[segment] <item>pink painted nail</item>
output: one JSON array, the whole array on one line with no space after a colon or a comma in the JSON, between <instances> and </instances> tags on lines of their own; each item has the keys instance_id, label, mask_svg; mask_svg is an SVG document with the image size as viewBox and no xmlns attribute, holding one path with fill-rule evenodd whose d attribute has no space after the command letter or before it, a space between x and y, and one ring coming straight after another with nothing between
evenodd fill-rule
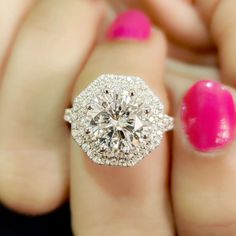
<instances>
[{"instance_id":1,"label":"pink painted nail","mask_svg":"<svg viewBox=\"0 0 236 236\"><path fill-rule=\"evenodd\" d=\"M119 15L114 21L111 25L109 29L107 34L107 38L111 40L118 39L128 39L145 40L149 38L151 33L151 23L149 19L142 11L138 10L129 10Z\"/></svg>"},{"instance_id":2,"label":"pink painted nail","mask_svg":"<svg viewBox=\"0 0 236 236\"><path fill-rule=\"evenodd\" d=\"M199 151L205 152L212 151L223 148L234 140L235 136L236 118L236 112L235 107L234 100L230 92L225 88L219 82L208 80L205 80L198 82L188 91L183 100L181 115L182 120L184 129L191 144Z\"/></svg>"}]
</instances>

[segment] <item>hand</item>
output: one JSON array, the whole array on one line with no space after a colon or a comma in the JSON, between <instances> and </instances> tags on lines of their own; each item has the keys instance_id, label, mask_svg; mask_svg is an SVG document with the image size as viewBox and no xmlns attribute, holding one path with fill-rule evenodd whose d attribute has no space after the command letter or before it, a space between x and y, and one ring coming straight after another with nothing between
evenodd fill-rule
<instances>
[{"instance_id":1,"label":"hand","mask_svg":"<svg viewBox=\"0 0 236 236\"><path fill-rule=\"evenodd\" d=\"M234 144L224 146L222 149L208 153L196 152L193 145L189 145L189 141L183 131L182 126L179 120L182 100L184 94L193 82L200 79L213 78L217 79L217 74L212 73L212 68L217 67L221 73L221 80L227 84L235 86L235 55L229 52L235 51L235 30L232 26L235 19L233 11L235 8L233 1L195 1L195 5L186 1L147 1L146 2L153 17L158 24L162 26L172 43L178 46L179 51L181 55L175 53L176 58L181 56L185 53L184 58L190 59L188 55L198 52L195 58L199 59L199 51L210 51L214 44L219 52L214 60L214 50L210 60L202 58L197 64L208 64L217 65L209 67L206 72L206 67L179 65L175 68L171 67L166 77L166 81L172 104L173 113L176 114L177 123L175 128L172 153L172 167L170 175L171 177L171 196L173 207L174 217L178 235L235 235L235 226L234 221L235 215L234 198L235 194L234 187L235 166L234 157ZM202 16L201 21L191 20L190 14L193 10ZM194 43L193 33L201 31L195 29L202 29L198 39ZM169 10L178 8L186 9L181 11L182 16L176 17L178 11ZM187 14L189 21L185 20L186 26L182 27L181 21ZM201 137L206 137L205 127L202 123L203 128ZM208 37L204 32L204 28L211 32ZM188 50L182 50L188 41ZM230 87L231 92L235 97L235 90ZM215 63L211 63L218 60L220 63L220 67ZM222 104L218 107L218 111L222 111ZM212 123L206 118L207 126ZM160 215L156 214L156 219L160 219ZM157 232L155 235L165 235ZM193 19L197 16L192 14ZM206 54L201 52L206 58ZM213 45L209 42L213 41Z\"/></svg>"},{"instance_id":2,"label":"hand","mask_svg":"<svg viewBox=\"0 0 236 236\"><path fill-rule=\"evenodd\" d=\"M68 187L68 175L67 166L69 153L71 153L71 202L73 221L73 228L76 235L174 235L174 222L176 222L178 235L235 235L234 216L234 167L234 151L230 138L228 145L222 147L220 151L206 153L195 151L194 145L189 145L179 120L180 107L174 104L180 104L183 94L193 81L184 78L190 76L196 80L199 76L192 67L189 75L189 68L184 66L177 72L168 76L167 83L170 93L168 98L163 82L164 66L166 55L166 39L160 31L155 32L143 42L114 40L97 47L77 80L76 75L84 64L95 37L95 30L99 24L100 12L99 3L67 1L59 3L42 1L33 8L20 30L11 51L2 81L1 101L1 132L0 147L1 151L0 180L0 198L7 205L19 211L34 214L42 213L53 209L65 199ZM111 72L129 74L137 74L146 79L153 89L162 99L166 106L166 113L171 108L177 119L174 135L174 145L171 149L173 161L171 171L169 167L169 141L166 137L159 148L134 168L126 169L117 169L96 166L87 160L73 142L70 150L69 145L69 132L62 119L64 108L68 107L72 90L72 98L77 95L83 83L87 84L99 74ZM231 38L235 34L232 26L224 43L219 43L221 54L228 58L229 54L224 53L226 45L233 51L234 44ZM230 65L224 66L225 81L231 83L234 73L234 60L230 60ZM195 48L211 48L211 42L206 34L200 45L196 45L198 40L191 46ZM229 10L225 10L221 3L217 9L217 15L212 13L214 21L219 18L220 12L230 18ZM163 25L165 31L169 32L170 38L181 38L181 35ZM228 28L226 18L219 20L219 32L223 31L223 26ZM182 82L178 84L173 82L173 76L180 78ZM171 194L170 196L168 182L171 174ZM84 27L85 18L89 26ZM230 8L229 1L223 1ZM179 40L177 49L183 43ZM170 202L173 202L173 216ZM127 63L123 63L124 57Z\"/></svg>"}]
</instances>

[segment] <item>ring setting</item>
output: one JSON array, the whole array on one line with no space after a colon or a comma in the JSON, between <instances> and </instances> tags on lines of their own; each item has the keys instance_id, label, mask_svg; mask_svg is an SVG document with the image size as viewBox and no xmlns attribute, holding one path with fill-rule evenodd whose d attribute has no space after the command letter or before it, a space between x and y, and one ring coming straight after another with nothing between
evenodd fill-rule
<instances>
[{"instance_id":1,"label":"ring setting","mask_svg":"<svg viewBox=\"0 0 236 236\"><path fill-rule=\"evenodd\" d=\"M71 109L66 109L64 119L71 124L71 133L73 138L93 162L101 165L120 166L124 166L128 167L136 164L151 152L160 144L165 132L173 129L173 118L164 113L164 106L160 99L156 96L140 77L131 76L105 74L100 76L75 98Z\"/></svg>"}]
</instances>

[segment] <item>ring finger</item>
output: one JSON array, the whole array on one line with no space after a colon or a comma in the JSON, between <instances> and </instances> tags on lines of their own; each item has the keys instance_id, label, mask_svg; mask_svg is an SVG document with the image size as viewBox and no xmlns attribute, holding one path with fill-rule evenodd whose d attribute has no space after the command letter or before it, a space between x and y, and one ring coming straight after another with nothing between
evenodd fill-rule
<instances>
[{"instance_id":1,"label":"ring finger","mask_svg":"<svg viewBox=\"0 0 236 236\"><path fill-rule=\"evenodd\" d=\"M160 146L136 166L127 168L123 167L116 167L98 166L90 161L73 140L71 148L71 201L73 224L73 228L75 235L91 236L96 234L99 235L156 235L169 236L174 235L169 201L168 180L168 158L169 158L167 137L165 136ZM95 78L104 73L113 74L134 75L142 77L152 89L161 99L166 106L165 112L168 112L168 102L162 79L166 52L166 47L165 40L161 32L153 30L150 36L150 24L145 16L139 12L134 11L130 11L119 16L111 28L108 35L112 42L107 42L97 47L85 68L81 74L75 88L73 98L92 82ZM124 39L122 40L112 41L116 39Z\"/></svg>"}]
</instances>

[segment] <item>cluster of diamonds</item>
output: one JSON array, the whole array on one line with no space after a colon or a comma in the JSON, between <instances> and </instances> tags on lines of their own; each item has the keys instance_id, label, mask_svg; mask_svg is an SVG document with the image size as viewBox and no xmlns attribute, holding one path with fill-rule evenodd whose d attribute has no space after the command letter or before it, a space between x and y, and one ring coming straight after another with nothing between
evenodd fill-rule
<instances>
[{"instance_id":1,"label":"cluster of diamonds","mask_svg":"<svg viewBox=\"0 0 236 236\"><path fill-rule=\"evenodd\" d=\"M91 160L98 164L104 165L121 166L133 166L142 159L159 145L163 137L163 132L173 129L173 119L164 113L164 106L160 100L150 89L140 77L114 75L101 75L82 92L75 98L72 108L66 110L64 119L71 124L71 130L73 138L81 147Z\"/></svg>"}]
</instances>

